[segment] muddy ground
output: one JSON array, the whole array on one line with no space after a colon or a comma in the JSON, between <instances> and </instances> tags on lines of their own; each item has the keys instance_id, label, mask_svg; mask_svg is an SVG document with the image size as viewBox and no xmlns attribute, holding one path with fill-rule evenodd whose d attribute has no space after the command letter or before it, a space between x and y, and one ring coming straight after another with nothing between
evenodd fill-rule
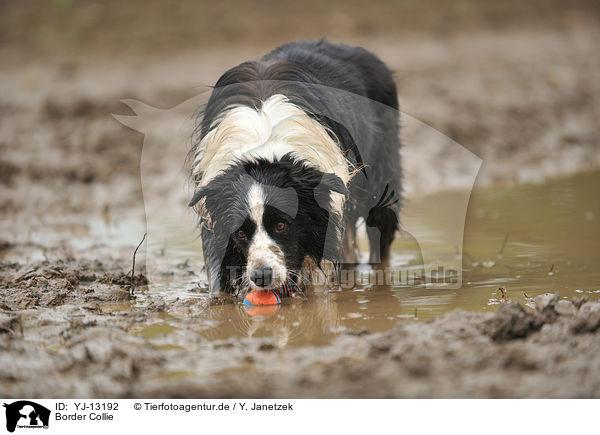
<instances>
[{"instance_id":1,"label":"muddy ground","mask_svg":"<svg viewBox=\"0 0 600 435\"><path fill-rule=\"evenodd\" d=\"M170 300L156 295L139 300L130 295L132 253L144 230L144 208L139 169L143 137L112 119L111 113L131 114L118 100L133 97L165 109L199 93L197 87L211 84L225 68L270 49L267 45L234 49L203 49L129 59L46 59L16 57L0 67L0 332L0 396L11 397L473 397L600 397L600 303L539 298L536 310L505 302L495 314L453 312L428 323L401 322L389 332L349 331L322 347L280 348L268 339L209 341L198 335L205 323L200 314L207 304L200 299ZM534 181L599 167L600 61L597 55L598 28L586 27L574 29L451 37L444 39L363 39L363 45L375 51L396 71L401 103L405 111L441 131L485 159L477 186L498 182ZM433 145L422 154L405 156L407 171L414 171L412 193L461 183L446 175L456 162L442 160ZM137 222L121 240L95 233L91 222ZM151 343L142 328L168 317L179 333ZM134 282L139 289L145 285L142 248ZM184 263L170 273L193 274L198 270ZM165 202L185 200L175 194Z\"/></svg>"},{"instance_id":2,"label":"muddy ground","mask_svg":"<svg viewBox=\"0 0 600 435\"><path fill-rule=\"evenodd\" d=\"M166 303L159 298L142 307L133 309L129 304L128 280L113 262L83 262L67 259L59 262L41 264L30 269L9 264L9 279L0 317L0 372L3 396L28 397L445 397L597 397L600 393L600 303L582 299L569 302L550 294L537 296L533 311L507 301L494 313L483 314L454 311L428 323L400 322L389 332L347 331L327 346L315 347L281 348L270 338L212 341L199 338L203 322L195 316L204 308L197 298ZM174 339L166 339L164 344L149 343L145 336L135 332L142 325L168 316L179 330Z\"/></svg>"}]
</instances>

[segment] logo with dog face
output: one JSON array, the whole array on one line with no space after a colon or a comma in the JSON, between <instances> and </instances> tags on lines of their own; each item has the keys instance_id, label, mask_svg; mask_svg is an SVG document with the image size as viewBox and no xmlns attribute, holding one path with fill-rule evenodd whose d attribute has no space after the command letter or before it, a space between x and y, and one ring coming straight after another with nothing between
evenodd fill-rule
<instances>
[{"instance_id":1,"label":"logo with dog face","mask_svg":"<svg viewBox=\"0 0 600 435\"><path fill-rule=\"evenodd\" d=\"M10 404L2 404L6 409L6 427L9 432L14 432L16 428L48 428L51 411L43 406L31 401L21 400L23 401L17 401Z\"/></svg>"}]
</instances>

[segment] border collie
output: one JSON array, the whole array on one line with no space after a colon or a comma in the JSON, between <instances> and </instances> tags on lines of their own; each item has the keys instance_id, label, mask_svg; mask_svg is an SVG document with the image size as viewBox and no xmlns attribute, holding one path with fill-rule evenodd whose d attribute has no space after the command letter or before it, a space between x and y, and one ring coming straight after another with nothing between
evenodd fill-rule
<instances>
[{"instance_id":1,"label":"border collie","mask_svg":"<svg viewBox=\"0 0 600 435\"><path fill-rule=\"evenodd\" d=\"M243 63L224 73L214 87L197 126L190 157L195 191L189 206L195 207L199 215L201 237L211 293L219 291L236 294L254 289L275 291L284 297L304 289L306 272L315 266L322 270L327 263L334 272L343 264L355 264L357 260L355 238L357 219L365 218L370 248L369 263L386 263L398 224L401 189L401 174L397 92L390 70L375 56L364 49L321 41L287 43L258 60Z\"/></svg>"}]
</instances>

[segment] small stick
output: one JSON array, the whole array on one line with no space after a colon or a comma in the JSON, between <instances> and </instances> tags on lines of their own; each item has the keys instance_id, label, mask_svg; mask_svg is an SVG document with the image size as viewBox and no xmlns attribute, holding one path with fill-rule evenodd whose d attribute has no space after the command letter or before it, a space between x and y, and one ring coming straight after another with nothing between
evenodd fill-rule
<instances>
[{"instance_id":1,"label":"small stick","mask_svg":"<svg viewBox=\"0 0 600 435\"><path fill-rule=\"evenodd\" d=\"M507 300L507 292L505 287L499 287L498 290L499 290L501 294L501 298L503 302L506 302Z\"/></svg>"},{"instance_id":2,"label":"small stick","mask_svg":"<svg viewBox=\"0 0 600 435\"><path fill-rule=\"evenodd\" d=\"M551 266L550 270L549 270L548 274L551 275L553 274L554 264L554 262Z\"/></svg>"},{"instance_id":3,"label":"small stick","mask_svg":"<svg viewBox=\"0 0 600 435\"><path fill-rule=\"evenodd\" d=\"M134 252L132 262L131 283L131 294L135 293L134 292L135 287L134 280L135 268L136 256L138 251L145 239L147 235L147 231L143 236L142 240L140 242L137 246Z\"/></svg>"},{"instance_id":4,"label":"small stick","mask_svg":"<svg viewBox=\"0 0 600 435\"><path fill-rule=\"evenodd\" d=\"M503 256L503 252L506 245L509 237L509 233L506 233L501 249L498 255L499 258Z\"/></svg>"}]
</instances>

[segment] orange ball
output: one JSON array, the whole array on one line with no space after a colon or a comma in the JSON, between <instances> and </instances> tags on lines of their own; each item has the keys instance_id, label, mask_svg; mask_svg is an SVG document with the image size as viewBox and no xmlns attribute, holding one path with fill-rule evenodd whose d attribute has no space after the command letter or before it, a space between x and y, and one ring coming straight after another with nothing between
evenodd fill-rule
<instances>
[{"instance_id":1,"label":"orange ball","mask_svg":"<svg viewBox=\"0 0 600 435\"><path fill-rule=\"evenodd\" d=\"M269 291L251 290L246 296L243 301L243 305L279 305L281 302L279 297L273 290Z\"/></svg>"}]
</instances>

